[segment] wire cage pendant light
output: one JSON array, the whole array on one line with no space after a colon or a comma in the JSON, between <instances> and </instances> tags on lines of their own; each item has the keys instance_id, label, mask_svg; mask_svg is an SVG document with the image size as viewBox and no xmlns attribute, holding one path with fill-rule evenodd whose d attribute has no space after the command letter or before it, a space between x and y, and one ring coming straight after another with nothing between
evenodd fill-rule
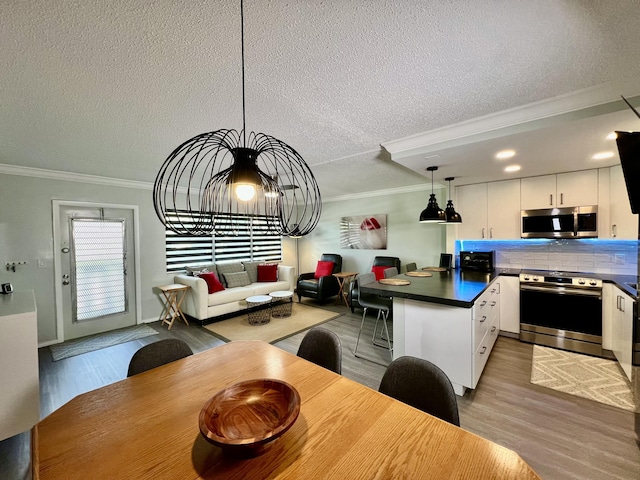
<instances>
[{"instance_id":1,"label":"wire cage pendant light","mask_svg":"<svg viewBox=\"0 0 640 480\"><path fill-rule=\"evenodd\" d=\"M425 169L431 172L432 180L432 192L430 195L428 203L426 208L421 212L419 222L422 223L440 223L445 221L445 213L439 206L437 202L435 194L433 192L433 179L434 171L437 171L438 167L436 166L432 166Z\"/></svg>"},{"instance_id":2,"label":"wire cage pendant light","mask_svg":"<svg viewBox=\"0 0 640 480\"><path fill-rule=\"evenodd\" d=\"M244 37L244 17L243 0L240 0L242 69L242 130L222 129L198 135L184 142L173 151L161 166L154 183L153 200L156 213L163 224L178 235L201 236L213 234L226 236L238 234L247 217L263 219L271 232L286 236L291 235L301 236L309 233L316 227L320 217L322 206L320 191L314 176L306 162L291 146L269 135L246 131Z\"/></svg>"},{"instance_id":3,"label":"wire cage pendant light","mask_svg":"<svg viewBox=\"0 0 640 480\"><path fill-rule=\"evenodd\" d=\"M445 210L445 216L446 218L445 223L462 223L462 219L460 214L455 211L451 197L451 183L456 177L448 177L444 179L449 183L448 190L449 191L447 204Z\"/></svg>"}]
</instances>

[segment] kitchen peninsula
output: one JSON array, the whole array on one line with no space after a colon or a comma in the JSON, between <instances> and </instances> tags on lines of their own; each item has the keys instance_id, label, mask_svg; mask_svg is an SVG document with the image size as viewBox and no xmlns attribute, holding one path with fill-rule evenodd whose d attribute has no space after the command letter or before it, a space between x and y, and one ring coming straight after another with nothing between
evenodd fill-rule
<instances>
[{"instance_id":1,"label":"kitchen peninsula","mask_svg":"<svg viewBox=\"0 0 640 480\"><path fill-rule=\"evenodd\" d=\"M456 394L463 395L466 388L475 388L499 332L500 286L498 273L463 272L453 270L444 272L434 272L432 277L411 277L400 275L403 279L411 280L411 284L404 286L384 285L377 282L360 286L363 292L393 297L393 322L394 358L409 355L426 359L439 366L451 380ZM502 270L501 274L509 273Z\"/></svg>"}]
</instances>

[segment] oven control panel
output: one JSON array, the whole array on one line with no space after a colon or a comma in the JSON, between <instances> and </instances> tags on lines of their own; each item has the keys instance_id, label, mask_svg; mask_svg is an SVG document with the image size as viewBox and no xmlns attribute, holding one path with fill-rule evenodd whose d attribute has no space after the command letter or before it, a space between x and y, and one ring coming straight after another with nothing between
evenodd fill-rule
<instances>
[{"instance_id":1,"label":"oven control panel","mask_svg":"<svg viewBox=\"0 0 640 480\"><path fill-rule=\"evenodd\" d=\"M588 277L571 276L564 274L553 274L546 275L527 273L520 273L519 278L521 283L536 283L558 285L569 285L586 288L602 288L602 280Z\"/></svg>"}]
</instances>

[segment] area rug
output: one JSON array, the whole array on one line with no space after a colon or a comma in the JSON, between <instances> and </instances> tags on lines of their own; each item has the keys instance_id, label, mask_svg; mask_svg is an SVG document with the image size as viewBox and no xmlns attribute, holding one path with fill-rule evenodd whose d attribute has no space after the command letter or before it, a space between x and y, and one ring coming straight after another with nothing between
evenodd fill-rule
<instances>
[{"instance_id":1,"label":"area rug","mask_svg":"<svg viewBox=\"0 0 640 480\"><path fill-rule=\"evenodd\" d=\"M629 382L615 361L534 345L533 350L533 360L531 376L531 383L592 400L623 409L634 411L634 401Z\"/></svg>"},{"instance_id":2,"label":"area rug","mask_svg":"<svg viewBox=\"0 0 640 480\"><path fill-rule=\"evenodd\" d=\"M250 340L261 340L269 343L273 343L298 333L311 327L339 317L341 314L318 308L306 306L298 303L293 303L291 316L282 318L272 317L269 323L257 326L250 325L246 314L226 320L213 323L203 327L219 338L225 341Z\"/></svg>"},{"instance_id":3,"label":"area rug","mask_svg":"<svg viewBox=\"0 0 640 480\"><path fill-rule=\"evenodd\" d=\"M157 335L160 333L146 325L137 325L129 327L123 328L103 333L80 338L49 346L54 361L56 361L78 355L108 347L138 339L153 335Z\"/></svg>"}]
</instances>

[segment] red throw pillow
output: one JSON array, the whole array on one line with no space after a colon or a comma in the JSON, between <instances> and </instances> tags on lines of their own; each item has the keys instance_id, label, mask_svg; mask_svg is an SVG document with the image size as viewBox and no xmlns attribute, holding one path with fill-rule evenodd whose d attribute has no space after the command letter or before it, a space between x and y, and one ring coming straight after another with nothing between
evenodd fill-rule
<instances>
[{"instance_id":1,"label":"red throw pillow","mask_svg":"<svg viewBox=\"0 0 640 480\"><path fill-rule=\"evenodd\" d=\"M257 266L257 282L277 282L277 264L261 264Z\"/></svg>"},{"instance_id":2,"label":"red throw pillow","mask_svg":"<svg viewBox=\"0 0 640 480\"><path fill-rule=\"evenodd\" d=\"M198 275L200 279L201 277L207 284L209 294L210 294L225 290L224 286L222 284L219 280L215 273L209 272L211 273L202 273Z\"/></svg>"},{"instance_id":3,"label":"red throw pillow","mask_svg":"<svg viewBox=\"0 0 640 480\"><path fill-rule=\"evenodd\" d=\"M385 270L391 267L389 266L372 266L372 271L375 275L376 281L384 278L384 270Z\"/></svg>"},{"instance_id":4,"label":"red throw pillow","mask_svg":"<svg viewBox=\"0 0 640 480\"><path fill-rule=\"evenodd\" d=\"M330 261L318 261L314 276L315 279L319 279L322 277L331 275L333 272L334 262Z\"/></svg>"}]
</instances>

